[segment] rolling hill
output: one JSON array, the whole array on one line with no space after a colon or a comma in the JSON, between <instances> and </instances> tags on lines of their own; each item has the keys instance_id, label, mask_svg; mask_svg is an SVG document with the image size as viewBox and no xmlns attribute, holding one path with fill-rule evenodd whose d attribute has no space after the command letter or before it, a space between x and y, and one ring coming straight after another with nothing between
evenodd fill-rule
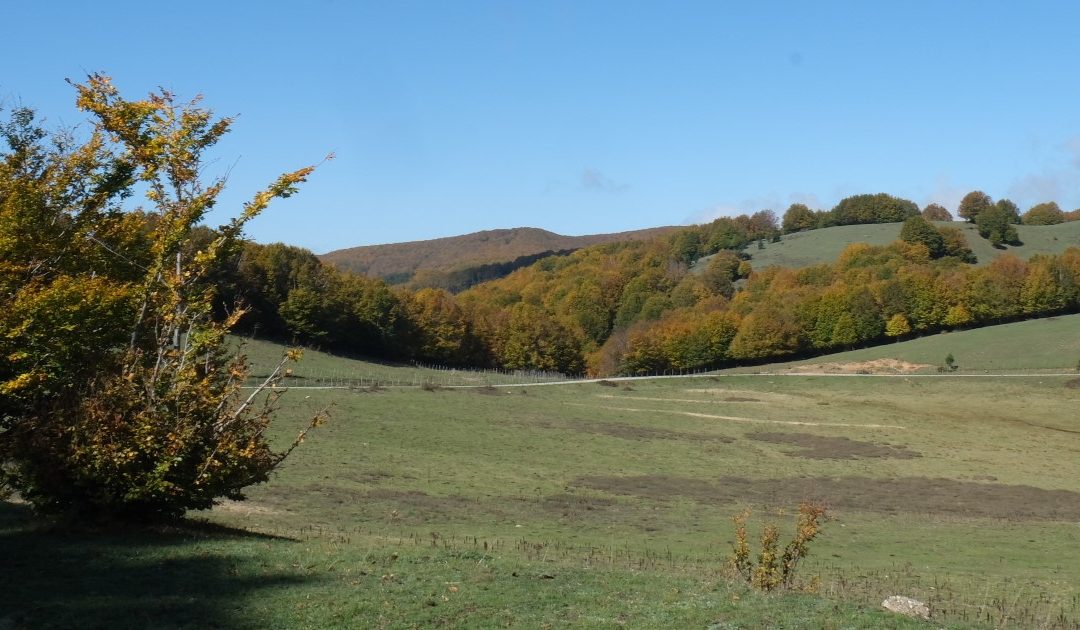
<instances>
[{"instance_id":1,"label":"rolling hill","mask_svg":"<svg viewBox=\"0 0 1080 630\"><path fill-rule=\"evenodd\" d=\"M772 265L797 268L834 261L844 248L853 243L866 243L872 245L885 245L898 239L902 223L837 226L785 235L780 243L764 243L764 249L757 249L756 245L749 246L744 252L751 255L751 262L754 268L761 269ZM1046 226L1016 226L1022 245L999 250L991 247L987 240L979 236L974 224L958 222L938 224L961 228L980 265L987 264L1006 251L1026 260L1034 255L1059 253L1070 246L1080 246L1080 221ZM699 261L698 267L704 268Z\"/></svg>"},{"instance_id":2,"label":"rolling hill","mask_svg":"<svg viewBox=\"0 0 1080 630\"><path fill-rule=\"evenodd\" d=\"M566 236L536 228L521 227L517 228L489 230L458 236L411 242L354 247L329 252L320 256L321 260L339 268L385 279L393 283L406 282L422 269L444 272L488 265L510 263L523 258L522 264L530 264L539 255L550 253L564 253L595 244L633 240L644 240L674 231L678 227L661 227L617 233L577 236Z\"/></svg>"}]
</instances>

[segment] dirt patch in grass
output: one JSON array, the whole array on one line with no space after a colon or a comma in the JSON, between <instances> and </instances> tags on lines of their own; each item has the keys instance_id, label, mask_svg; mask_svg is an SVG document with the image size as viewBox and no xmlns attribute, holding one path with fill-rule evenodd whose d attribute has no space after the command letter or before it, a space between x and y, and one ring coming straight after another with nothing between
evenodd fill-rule
<instances>
[{"instance_id":1,"label":"dirt patch in grass","mask_svg":"<svg viewBox=\"0 0 1080 630\"><path fill-rule=\"evenodd\" d=\"M276 514L281 511L250 500L237 501L233 500L223 500L213 508L215 511L227 513L238 514L244 516L264 516L272 514Z\"/></svg>"},{"instance_id":2,"label":"dirt patch in grass","mask_svg":"<svg viewBox=\"0 0 1080 630\"><path fill-rule=\"evenodd\" d=\"M672 430L654 427L613 422L594 422L574 423L556 422L544 419L539 419L519 424L533 428L554 429L614 437L629 440L680 440L728 443L734 442L735 438L723 435L695 432Z\"/></svg>"},{"instance_id":3,"label":"dirt patch in grass","mask_svg":"<svg viewBox=\"0 0 1080 630\"><path fill-rule=\"evenodd\" d=\"M472 392L483 395L503 395L503 392L495 387L489 385L485 386L477 387L471 389Z\"/></svg>"},{"instance_id":4,"label":"dirt patch in grass","mask_svg":"<svg viewBox=\"0 0 1080 630\"><path fill-rule=\"evenodd\" d=\"M379 470L373 471L359 471L352 474L344 475L340 475L339 478L346 478L350 480L368 484L373 484L382 482L395 477L391 472Z\"/></svg>"},{"instance_id":5,"label":"dirt patch in grass","mask_svg":"<svg viewBox=\"0 0 1080 630\"><path fill-rule=\"evenodd\" d=\"M689 432L684 432L652 427L620 423L589 423L580 425L573 425L566 427L578 431L630 440L652 440L656 439L675 440L712 441L726 443L734 442L734 438L728 436Z\"/></svg>"},{"instance_id":6,"label":"dirt patch in grass","mask_svg":"<svg viewBox=\"0 0 1080 630\"><path fill-rule=\"evenodd\" d=\"M920 364L894 359L883 358L874 360L858 362L807 364L789 367L786 371L793 372L817 372L847 374L908 374L935 367L929 364Z\"/></svg>"},{"instance_id":7,"label":"dirt patch in grass","mask_svg":"<svg viewBox=\"0 0 1080 630\"><path fill-rule=\"evenodd\" d=\"M448 495L442 496L430 495L422 491L411 490L374 489L367 492L365 496L370 499L393 502L410 507L425 510L443 512L455 509L472 507L477 504L477 500L457 495Z\"/></svg>"},{"instance_id":8,"label":"dirt patch in grass","mask_svg":"<svg viewBox=\"0 0 1080 630\"><path fill-rule=\"evenodd\" d=\"M883 458L908 459L919 458L921 454L906 447L886 445L840 437L822 436L806 433L754 432L746 434L747 439L776 444L785 444L798 447L798 450L785 452L786 455L812 459L838 459Z\"/></svg>"},{"instance_id":9,"label":"dirt patch in grass","mask_svg":"<svg viewBox=\"0 0 1080 630\"><path fill-rule=\"evenodd\" d=\"M499 521L520 522L555 517L571 521L591 521L606 522L614 510L619 510L622 503L608 496L589 494L560 493L544 496L527 496L488 498L453 495L434 495L418 490L378 488L363 492L354 492L346 489L327 486L311 486L314 490L331 501L339 503L361 502L370 509L372 514L405 524L417 525L427 523L464 521L482 513Z\"/></svg>"},{"instance_id":10,"label":"dirt patch in grass","mask_svg":"<svg viewBox=\"0 0 1080 630\"><path fill-rule=\"evenodd\" d=\"M738 403L751 403L764 402L761 400L756 398L736 396L731 396L721 399L725 402Z\"/></svg>"},{"instance_id":11,"label":"dirt patch in grass","mask_svg":"<svg viewBox=\"0 0 1080 630\"><path fill-rule=\"evenodd\" d=\"M613 388L618 387L618 383L608 380L600 380L595 382L596 384L603 387L611 387Z\"/></svg>"},{"instance_id":12,"label":"dirt patch in grass","mask_svg":"<svg viewBox=\"0 0 1080 630\"><path fill-rule=\"evenodd\" d=\"M1070 389L1080 389L1080 378L1073 378L1065 381L1064 386Z\"/></svg>"},{"instance_id":13,"label":"dirt patch in grass","mask_svg":"<svg viewBox=\"0 0 1080 630\"><path fill-rule=\"evenodd\" d=\"M490 514L500 519L506 518L506 514L502 507L491 502L458 495L433 495L417 490L373 489L360 496L359 500L384 506L379 512L395 522L414 525L429 523L462 520L478 513Z\"/></svg>"},{"instance_id":14,"label":"dirt patch in grass","mask_svg":"<svg viewBox=\"0 0 1080 630\"><path fill-rule=\"evenodd\" d=\"M605 497L580 495L565 493L561 493L544 497L540 500L539 505L545 512L559 515L564 518L575 519L583 517L593 517L600 513L608 512L619 503L615 500Z\"/></svg>"},{"instance_id":15,"label":"dirt patch in grass","mask_svg":"<svg viewBox=\"0 0 1080 630\"><path fill-rule=\"evenodd\" d=\"M1080 493L1062 490L1048 490L1029 486L971 482L937 478L915 477L876 479L859 477L829 478L824 477L756 480L726 476L715 481L661 475L626 476L584 476L571 481L571 486L660 501L681 497L705 503L723 503L746 502L757 504L790 506L801 501L818 501L835 508L891 514L912 513L1021 520L1080 520Z\"/></svg>"}]
</instances>

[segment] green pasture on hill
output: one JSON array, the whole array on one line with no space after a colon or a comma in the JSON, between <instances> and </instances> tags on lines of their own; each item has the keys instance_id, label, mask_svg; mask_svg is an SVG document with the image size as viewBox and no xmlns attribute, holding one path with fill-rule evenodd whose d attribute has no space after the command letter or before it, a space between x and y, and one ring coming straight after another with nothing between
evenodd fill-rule
<instances>
[{"instance_id":1,"label":"green pasture on hill","mask_svg":"<svg viewBox=\"0 0 1080 630\"><path fill-rule=\"evenodd\" d=\"M934 373L948 354L953 354L961 374L984 372L1018 372L1039 371L1056 372L1075 370L1080 358L1080 315L1065 315L968 330L939 333L904 341L790 362L744 368L733 368L729 371L774 371L812 364L864 362L880 359L895 359L927 366L920 371ZM480 371L441 369L353 360L310 349L305 350L302 361L291 365L293 376L286 381L292 386L415 386L428 383L442 386L499 385L557 380L557 375L484 370ZM236 339L254 366L252 383L264 377L282 356L283 346L259 339Z\"/></svg>"},{"instance_id":2,"label":"green pasture on hill","mask_svg":"<svg viewBox=\"0 0 1080 630\"><path fill-rule=\"evenodd\" d=\"M533 383L564 379L563 374L520 370L474 370L421 366L402 363L375 362L345 358L317 350L304 349L302 361L288 364L289 375L284 379L285 385L299 387L332 387L343 386L366 387L379 386L386 387L431 385L448 386L480 386L513 383ZM234 337L233 342L247 358L253 368L248 382L253 385L263 381L283 357L284 346L261 339Z\"/></svg>"},{"instance_id":3,"label":"green pasture on hill","mask_svg":"<svg viewBox=\"0 0 1080 630\"><path fill-rule=\"evenodd\" d=\"M784 235L779 243L764 242L762 250L754 243L743 250L751 256L751 263L755 269L763 269L769 266L778 266L798 268L835 261L844 248L855 243L866 243L872 245L886 245L898 239L902 223L874 224L838 226ZM980 265L987 264L999 255L1008 252L1025 259L1038 254L1057 254L1072 246L1080 246L1080 221L1047 226L1016 226L1022 245L996 249L985 239L979 236L975 224L960 222L949 222L936 225L956 227L962 230ZM700 260L695 268L705 269Z\"/></svg>"},{"instance_id":4,"label":"green pasture on hill","mask_svg":"<svg viewBox=\"0 0 1080 630\"><path fill-rule=\"evenodd\" d=\"M330 406L331 420L296 451L270 483L251 489L249 501L221 505L184 526L155 531L82 532L34 526L23 505L0 503L0 553L6 559L0 596L0 627L332 627L843 628L928 627L878 610L886 595L904 594L932 603L936 627L1075 627L1080 617L1080 383L1075 376L938 376L859 377L728 374L687 378L519 387L296 389L286 394L274 431L284 444L314 411ZM752 507L752 534L766 520L781 523L787 539L796 506L807 499L828 505L831 516L799 574L802 591L767 595L752 592L732 578L725 564L734 538L731 517ZM982 330L951 333L879 348L882 356L910 360L952 352L963 369L984 345L983 362L1004 362L1006 355L1047 352L1047 365L1076 365L1071 343L1080 319L1076 316L1008 325L981 339ZM325 371L408 370L308 353L306 360ZM269 361L281 350L262 343L250 356ZM941 336L949 346L921 348Z\"/></svg>"},{"instance_id":5,"label":"green pasture on hill","mask_svg":"<svg viewBox=\"0 0 1080 630\"><path fill-rule=\"evenodd\" d=\"M925 366L920 372L935 372L937 367L944 367L946 355L952 354L958 367L957 374L965 375L983 373L1074 372L1080 364L1080 315L1065 315L961 331L946 332L919 337L904 342L892 343L812 358L796 362L772 364L763 369L774 370L812 365L858 363L884 359L895 359Z\"/></svg>"}]
</instances>

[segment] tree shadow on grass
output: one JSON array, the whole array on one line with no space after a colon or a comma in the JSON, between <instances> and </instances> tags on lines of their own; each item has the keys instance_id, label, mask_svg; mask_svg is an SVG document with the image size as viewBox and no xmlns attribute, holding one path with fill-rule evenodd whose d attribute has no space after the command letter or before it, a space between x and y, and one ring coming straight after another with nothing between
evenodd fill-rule
<instances>
[{"instance_id":1,"label":"tree shadow on grass","mask_svg":"<svg viewBox=\"0 0 1080 630\"><path fill-rule=\"evenodd\" d=\"M293 541L202 523L185 523L167 528L94 531L42 527L26 506L0 502L0 585L0 628L254 628L274 625L274 619L258 618L250 602L263 591L285 588L312 579L275 570L265 561L275 546L292 545Z\"/></svg>"}]
</instances>

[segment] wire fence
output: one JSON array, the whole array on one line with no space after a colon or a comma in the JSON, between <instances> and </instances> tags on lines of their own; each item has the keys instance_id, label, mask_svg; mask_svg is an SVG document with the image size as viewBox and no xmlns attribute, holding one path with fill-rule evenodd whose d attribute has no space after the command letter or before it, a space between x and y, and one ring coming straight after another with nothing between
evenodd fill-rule
<instances>
[{"instance_id":1,"label":"wire fence","mask_svg":"<svg viewBox=\"0 0 1080 630\"><path fill-rule=\"evenodd\" d=\"M994 365L986 368L960 368L953 370L932 366L906 371L852 367L844 369L824 369L819 365L750 366L711 370L704 369L666 370L630 376L616 376L600 378L534 370L466 369L425 364L410 366L368 365L356 370L307 367L301 364L282 379L280 385L295 388L315 388L352 389L398 387L480 387L519 386L608 381L612 382L701 376L770 376L905 377L1049 377L1080 376L1080 371L1073 367L1049 366L1042 367ZM257 386L267 377L256 369L244 385Z\"/></svg>"},{"instance_id":2,"label":"wire fence","mask_svg":"<svg viewBox=\"0 0 1080 630\"><path fill-rule=\"evenodd\" d=\"M549 371L490 369L465 369L423 364L407 367L369 365L357 370L306 368L301 364L282 379L280 386L296 388L344 388L415 387L478 387L517 386L649 379L707 375L714 372L703 369L689 370L667 370L643 375L600 378ZM267 373L254 370L244 385L256 386L266 379Z\"/></svg>"}]
</instances>

